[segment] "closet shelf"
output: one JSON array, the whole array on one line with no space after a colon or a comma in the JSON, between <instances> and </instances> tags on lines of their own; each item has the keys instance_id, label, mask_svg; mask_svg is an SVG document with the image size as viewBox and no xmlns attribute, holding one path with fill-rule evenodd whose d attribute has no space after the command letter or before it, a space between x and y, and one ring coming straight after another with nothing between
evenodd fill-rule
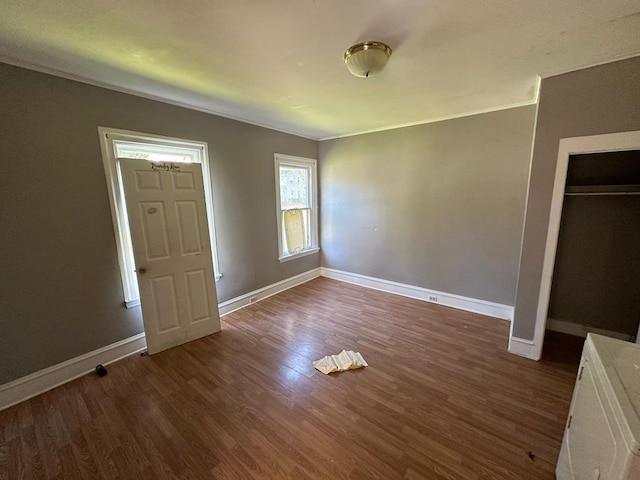
<instances>
[{"instance_id":1,"label":"closet shelf","mask_svg":"<svg viewBox=\"0 0 640 480\"><path fill-rule=\"evenodd\" d=\"M603 195L640 195L640 185L636 184L630 185L600 185L578 186L567 186L565 190L565 195L572 196Z\"/></svg>"}]
</instances>

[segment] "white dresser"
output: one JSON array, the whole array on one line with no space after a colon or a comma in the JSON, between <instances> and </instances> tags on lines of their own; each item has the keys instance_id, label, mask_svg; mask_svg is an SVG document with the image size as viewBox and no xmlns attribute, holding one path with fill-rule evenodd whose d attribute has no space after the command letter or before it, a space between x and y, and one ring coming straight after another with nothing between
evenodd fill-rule
<instances>
[{"instance_id":1,"label":"white dresser","mask_svg":"<svg viewBox=\"0 0 640 480\"><path fill-rule=\"evenodd\" d=\"M586 340L579 369L556 472L557 480L640 480L640 345L589 333Z\"/></svg>"}]
</instances>

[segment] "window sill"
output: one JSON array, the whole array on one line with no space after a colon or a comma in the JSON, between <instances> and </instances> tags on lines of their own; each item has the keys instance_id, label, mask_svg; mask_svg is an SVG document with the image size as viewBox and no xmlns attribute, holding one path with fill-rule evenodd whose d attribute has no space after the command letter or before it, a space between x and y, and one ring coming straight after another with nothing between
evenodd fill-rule
<instances>
[{"instance_id":1,"label":"window sill","mask_svg":"<svg viewBox=\"0 0 640 480\"><path fill-rule=\"evenodd\" d=\"M129 309L141 306L140 305L140 299L138 298L136 298L129 301L125 301L125 306L128 310Z\"/></svg>"},{"instance_id":2,"label":"window sill","mask_svg":"<svg viewBox=\"0 0 640 480\"><path fill-rule=\"evenodd\" d=\"M280 263L284 262L309 255L316 253L320 251L320 247L315 247L304 251L297 254L288 255L279 257L278 259Z\"/></svg>"}]
</instances>

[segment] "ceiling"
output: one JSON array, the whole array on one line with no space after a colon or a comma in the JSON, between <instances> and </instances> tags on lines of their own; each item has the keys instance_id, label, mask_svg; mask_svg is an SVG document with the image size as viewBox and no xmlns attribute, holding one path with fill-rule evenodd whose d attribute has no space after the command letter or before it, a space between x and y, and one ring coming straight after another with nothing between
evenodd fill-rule
<instances>
[{"instance_id":1,"label":"ceiling","mask_svg":"<svg viewBox=\"0 0 640 480\"><path fill-rule=\"evenodd\" d=\"M122 90L316 139L322 139L433 121L535 102L537 78L640 54L640 3L636 0L243 0L99 0L2 0L0 7L0 60ZM384 41L394 50L385 71L366 80L349 75L341 56L350 45L365 40Z\"/></svg>"}]
</instances>

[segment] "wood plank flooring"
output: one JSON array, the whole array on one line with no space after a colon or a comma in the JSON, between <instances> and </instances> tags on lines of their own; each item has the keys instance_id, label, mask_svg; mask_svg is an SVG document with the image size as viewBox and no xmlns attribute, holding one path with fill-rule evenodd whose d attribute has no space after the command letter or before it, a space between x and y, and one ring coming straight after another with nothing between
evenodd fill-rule
<instances>
[{"instance_id":1,"label":"wood plank flooring","mask_svg":"<svg viewBox=\"0 0 640 480\"><path fill-rule=\"evenodd\" d=\"M537 363L507 353L508 322L320 278L224 317L223 332L153 356L133 356L109 366L106 378L91 374L0 413L0 480L35 479L436 479L552 479L572 392L581 344L564 341L548 342L544 359ZM367 368L326 376L312 369L311 361L344 349L360 351L371 366Z\"/></svg>"}]
</instances>

